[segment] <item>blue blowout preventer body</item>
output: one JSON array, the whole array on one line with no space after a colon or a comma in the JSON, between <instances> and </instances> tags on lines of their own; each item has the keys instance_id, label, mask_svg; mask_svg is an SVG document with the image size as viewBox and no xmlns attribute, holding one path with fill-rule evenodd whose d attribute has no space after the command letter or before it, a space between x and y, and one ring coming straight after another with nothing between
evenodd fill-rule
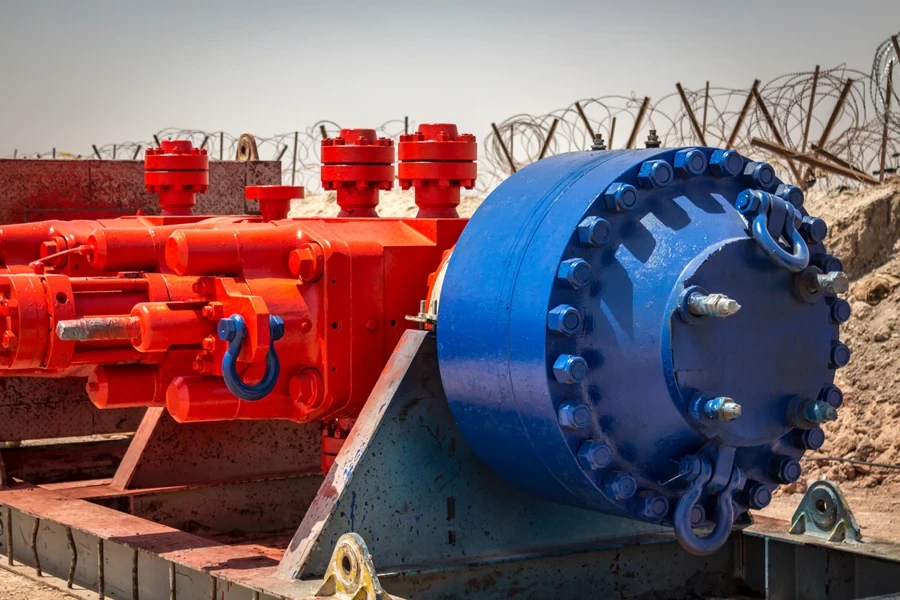
<instances>
[{"instance_id":1,"label":"blue blowout preventer body","mask_svg":"<svg viewBox=\"0 0 900 600\"><path fill-rule=\"evenodd\" d=\"M455 420L479 457L500 476L527 492L558 502L675 527L678 538L689 551L704 555L723 545L734 523L750 509L766 506L775 487L801 477L798 460L805 450L822 445L821 423L834 417L842 396L833 384L834 370L849 361L849 349L839 342L839 325L849 317L849 308L823 276L841 271L841 262L824 251L824 224L804 212L802 191L779 182L769 165L751 162L733 151L697 148L577 152L543 159L515 173L490 194L468 224L444 269L436 331L441 377ZM694 300L714 301L719 293L741 305L733 314L714 316L695 310Z\"/></svg>"}]
</instances>

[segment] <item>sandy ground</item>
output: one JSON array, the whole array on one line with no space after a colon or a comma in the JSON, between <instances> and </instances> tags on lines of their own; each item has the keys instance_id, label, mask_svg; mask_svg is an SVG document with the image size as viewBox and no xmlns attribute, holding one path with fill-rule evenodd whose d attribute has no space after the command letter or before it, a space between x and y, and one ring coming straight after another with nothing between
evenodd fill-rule
<instances>
[{"instance_id":1,"label":"sandy ground","mask_svg":"<svg viewBox=\"0 0 900 600\"><path fill-rule=\"evenodd\" d=\"M70 600L72 596L36 582L23 576L17 574L0 568L0 599L7 600Z\"/></svg>"}]
</instances>

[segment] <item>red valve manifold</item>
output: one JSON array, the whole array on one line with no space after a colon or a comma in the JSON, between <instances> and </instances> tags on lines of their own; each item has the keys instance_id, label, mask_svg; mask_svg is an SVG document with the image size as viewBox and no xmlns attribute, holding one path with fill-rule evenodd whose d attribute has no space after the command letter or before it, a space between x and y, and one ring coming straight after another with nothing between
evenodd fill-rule
<instances>
[{"instance_id":1,"label":"red valve manifold","mask_svg":"<svg viewBox=\"0 0 900 600\"><path fill-rule=\"evenodd\" d=\"M401 189L415 188L415 201L419 209L418 216L427 218L458 217L457 208L460 202L460 188L473 189L477 175L477 146L475 136L470 134L459 134L455 124L421 124L416 133L400 135L398 146L398 178Z\"/></svg>"},{"instance_id":2,"label":"red valve manifold","mask_svg":"<svg viewBox=\"0 0 900 600\"><path fill-rule=\"evenodd\" d=\"M323 139L321 143L321 179L324 190L336 190L336 200L341 209L339 217L377 217L375 210L378 203L378 190L391 190L394 180L394 144L390 138L378 138L374 129L342 129L338 137Z\"/></svg>"},{"instance_id":3,"label":"red valve manifold","mask_svg":"<svg viewBox=\"0 0 900 600\"><path fill-rule=\"evenodd\" d=\"M209 185L209 160L206 149L194 148L189 140L166 140L161 142L159 148L147 148L145 156L145 184L147 190L158 195L162 214L166 216L176 216L191 215L196 201L196 194L206 192Z\"/></svg>"}]
</instances>

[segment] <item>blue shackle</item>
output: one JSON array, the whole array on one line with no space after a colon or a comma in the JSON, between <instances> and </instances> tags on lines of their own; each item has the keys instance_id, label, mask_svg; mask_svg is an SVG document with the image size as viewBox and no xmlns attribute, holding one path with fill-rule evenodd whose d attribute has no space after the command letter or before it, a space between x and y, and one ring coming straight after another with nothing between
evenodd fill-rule
<instances>
[{"instance_id":1,"label":"blue shackle","mask_svg":"<svg viewBox=\"0 0 900 600\"><path fill-rule=\"evenodd\" d=\"M241 316L236 314L220 319L218 326L218 334L220 339L230 343L222 361L222 373L227 387L235 396L243 400L254 401L261 399L271 392L279 376L280 370L280 363L273 343L284 336L284 323L280 317L270 315L269 319L270 337L270 345L266 357L266 370L264 376L258 383L251 385L246 383L241 380L236 367L237 359L241 352L247 331L246 324Z\"/></svg>"}]
</instances>

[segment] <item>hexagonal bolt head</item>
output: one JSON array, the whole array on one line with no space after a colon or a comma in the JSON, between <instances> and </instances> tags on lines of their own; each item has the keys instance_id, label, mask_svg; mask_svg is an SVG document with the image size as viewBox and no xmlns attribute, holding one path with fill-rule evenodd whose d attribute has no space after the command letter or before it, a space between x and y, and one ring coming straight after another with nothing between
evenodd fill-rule
<instances>
[{"instance_id":1,"label":"hexagonal bolt head","mask_svg":"<svg viewBox=\"0 0 900 600\"><path fill-rule=\"evenodd\" d=\"M751 508L759 510L764 508L769 505L772 499L772 494L770 489L761 484L756 484L751 487L748 492L748 502Z\"/></svg>"},{"instance_id":2,"label":"hexagonal bolt head","mask_svg":"<svg viewBox=\"0 0 900 600\"><path fill-rule=\"evenodd\" d=\"M786 457L774 457L769 465L769 474L776 480L784 484L789 484L798 480L802 473L802 469L800 463L794 459Z\"/></svg>"},{"instance_id":3,"label":"hexagonal bolt head","mask_svg":"<svg viewBox=\"0 0 900 600\"><path fill-rule=\"evenodd\" d=\"M589 425L592 418L592 410L587 404L565 404L560 407L558 411L558 420L561 427L571 430L579 430Z\"/></svg>"},{"instance_id":4,"label":"hexagonal bolt head","mask_svg":"<svg viewBox=\"0 0 900 600\"><path fill-rule=\"evenodd\" d=\"M791 439L794 446L801 449L812 450L816 450L822 447L825 441L825 433L820 427L806 430L796 429L792 431Z\"/></svg>"},{"instance_id":5,"label":"hexagonal bolt head","mask_svg":"<svg viewBox=\"0 0 900 600\"><path fill-rule=\"evenodd\" d=\"M815 277L817 286L827 292L835 294L846 293L849 288L849 277L842 271L837 271L824 274L817 274Z\"/></svg>"},{"instance_id":6,"label":"hexagonal bolt head","mask_svg":"<svg viewBox=\"0 0 900 600\"><path fill-rule=\"evenodd\" d=\"M815 244L821 242L827 237L828 229L827 225L824 220L818 218L806 216L802 218L801 224L799 230L804 239L809 243Z\"/></svg>"},{"instance_id":7,"label":"hexagonal bolt head","mask_svg":"<svg viewBox=\"0 0 900 600\"><path fill-rule=\"evenodd\" d=\"M554 376L558 382L562 383L573 384L582 381L587 375L589 370L586 362L581 357L565 354L558 357L554 363L553 368Z\"/></svg>"},{"instance_id":8,"label":"hexagonal bolt head","mask_svg":"<svg viewBox=\"0 0 900 600\"><path fill-rule=\"evenodd\" d=\"M852 311L849 302L839 298L835 298L830 307L830 318L832 323L837 324L843 324L850 318Z\"/></svg>"},{"instance_id":9,"label":"hexagonal bolt head","mask_svg":"<svg viewBox=\"0 0 900 600\"><path fill-rule=\"evenodd\" d=\"M609 222L602 218L590 216L585 218L578 226L577 230L580 242L583 244L594 246L601 246L605 244L609 241L611 234L611 227Z\"/></svg>"},{"instance_id":10,"label":"hexagonal bolt head","mask_svg":"<svg viewBox=\"0 0 900 600\"><path fill-rule=\"evenodd\" d=\"M843 393L837 386L829 384L823 387L819 394L819 399L826 402L835 408L841 408L843 401Z\"/></svg>"},{"instance_id":11,"label":"hexagonal bolt head","mask_svg":"<svg viewBox=\"0 0 900 600\"><path fill-rule=\"evenodd\" d=\"M606 475L603 482L603 491L607 496L616 500L625 500L634 496L637 488L635 480L633 476L627 473L619 471L615 471Z\"/></svg>"},{"instance_id":12,"label":"hexagonal bolt head","mask_svg":"<svg viewBox=\"0 0 900 600\"><path fill-rule=\"evenodd\" d=\"M686 303L688 309L690 313L696 316L705 316L721 318L726 318L736 313L740 310L741 306L738 302L723 294L716 293L712 294L704 294L699 292L695 292L688 297Z\"/></svg>"},{"instance_id":13,"label":"hexagonal bolt head","mask_svg":"<svg viewBox=\"0 0 900 600\"><path fill-rule=\"evenodd\" d=\"M612 212L624 212L632 210L637 205L638 199L638 193L636 188L628 184L622 183L612 183L603 194L607 209Z\"/></svg>"},{"instance_id":14,"label":"hexagonal bolt head","mask_svg":"<svg viewBox=\"0 0 900 600\"><path fill-rule=\"evenodd\" d=\"M758 190L752 190L748 189L742 191L739 193L735 203L735 208L743 214L753 214L758 211L760 204L760 196L765 193Z\"/></svg>"},{"instance_id":15,"label":"hexagonal bolt head","mask_svg":"<svg viewBox=\"0 0 900 600\"><path fill-rule=\"evenodd\" d=\"M849 363L851 356L851 351L846 345L838 341L832 343L830 355L830 366L835 369L843 367Z\"/></svg>"},{"instance_id":16,"label":"hexagonal bolt head","mask_svg":"<svg viewBox=\"0 0 900 600\"><path fill-rule=\"evenodd\" d=\"M591 281L592 269L590 264L584 260L579 258L574 258L562 262L558 268L557 279L568 282L571 286L577 289L589 285Z\"/></svg>"},{"instance_id":17,"label":"hexagonal bolt head","mask_svg":"<svg viewBox=\"0 0 900 600\"><path fill-rule=\"evenodd\" d=\"M577 451L577 459L582 468L586 469L595 470L606 468L612 461L612 453L609 447L605 443L594 440L587 440L580 444Z\"/></svg>"},{"instance_id":18,"label":"hexagonal bolt head","mask_svg":"<svg viewBox=\"0 0 900 600\"><path fill-rule=\"evenodd\" d=\"M815 423L823 423L836 420L838 417L837 409L827 402L818 400L810 400L801 405L801 415L808 421Z\"/></svg>"},{"instance_id":19,"label":"hexagonal bolt head","mask_svg":"<svg viewBox=\"0 0 900 600\"><path fill-rule=\"evenodd\" d=\"M766 190L770 189L777 182L774 169L766 163L750 162L744 166L743 175L743 180L746 185Z\"/></svg>"},{"instance_id":20,"label":"hexagonal bolt head","mask_svg":"<svg viewBox=\"0 0 900 600\"><path fill-rule=\"evenodd\" d=\"M662 160L653 160L642 163L638 173L638 182L641 187L647 189L653 189L665 187L671 183L673 179L673 169L668 163Z\"/></svg>"},{"instance_id":21,"label":"hexagonal bolt head","mask_svg":"<svg viewBox=\"0 0 900 600\"><path fill-rule=\"evenodd\" d=\"M560 304L548 312L548 328L554 332L569 335L576 333L581 328L582 322L582 318L578 310L571 306L566 304Z\"/></svg>"},{"instance_id":22,"label":"hexagonal bolt head","mask_svg":"<svg viewBox=\"0 0 900 600\"><path fill-rule=\"evenodd\" d=\"M802 207L804 200L804 192L798 187L787 184L779 184L775 191L775 195L781 198L791 204L796 208Z\"/></svg>"},{"instance_id":23,"label":"hexagonal bolt head","mask_svg":"<svg viewBox=\"0 0 900 600\"><path fill-rule=\"evenodd\" d=\"M740 417L742 413L742 407L731 398L723 397L718 397L705 402L703 410L706 416L710 419L721 421L731 421Z\"/></svg>"},{"instance_id":24,"label":"hexagonal bolt head","mask_svg":"<svg viewBox=\"0 0 900 600\"><path fill-rule=\"evenodd\" d=\"M649 519L658 520L665 518L669 511L669 502L667 498L659 494L652 494L643 499L640 509L641 514Z\"/></svg>"},{"instance_id":25,"label":"hexagonal bolt head","mask_svg":"<svg viewBox=\"0 0 900 600\"><path fill-rule=\"evenodd\" d=\"M697 176L702 174L706 171L708 163L706 156L701 150L694 148L692 149L687 149L676 152L673 163L675 173L680 177L685 178Z\"/></svg>"},{"instance_id":26,"label":"hexagonal bolt head","mask_svg":"<svg viewBox=\"0 0 900 600\"><path fill-rule=\"evenodd\" d=\"M716 177L733 177L741 173L744 162L744 160L736 150L716 150L710 158L709 163L710 170Z\"/></svg>"}]
</instances>

